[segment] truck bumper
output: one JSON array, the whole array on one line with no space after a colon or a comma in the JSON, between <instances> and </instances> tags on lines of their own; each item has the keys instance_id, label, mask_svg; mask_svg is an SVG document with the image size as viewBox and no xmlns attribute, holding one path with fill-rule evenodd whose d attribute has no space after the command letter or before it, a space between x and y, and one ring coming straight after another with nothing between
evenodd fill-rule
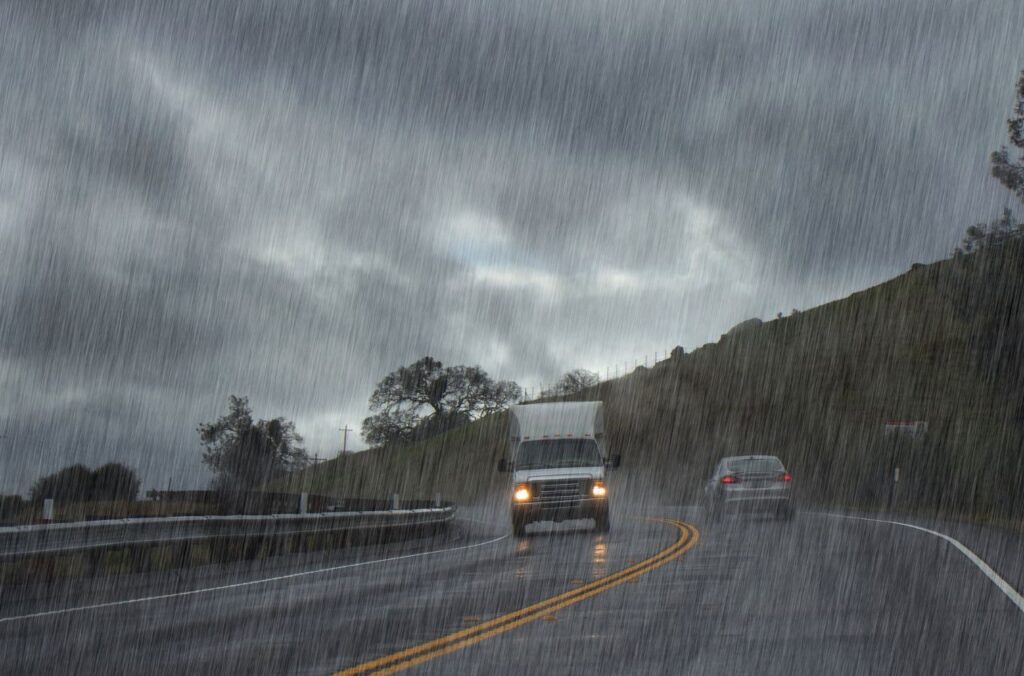
<instances>
[{"instance_id":1,"label":"truck bumper","mask_svg":"<svg viewBox=\"0 0 1024 676\"><path fill-rule=\"evenodd\" d=\"M513 503L511 509L513 523L525 524L543 521L551 521L558 522L566 520L596 518L606 513L608 509L608 498L587 498L576 501L565 503L543 503L537 502Z\"/></svg>"}]
</instances>

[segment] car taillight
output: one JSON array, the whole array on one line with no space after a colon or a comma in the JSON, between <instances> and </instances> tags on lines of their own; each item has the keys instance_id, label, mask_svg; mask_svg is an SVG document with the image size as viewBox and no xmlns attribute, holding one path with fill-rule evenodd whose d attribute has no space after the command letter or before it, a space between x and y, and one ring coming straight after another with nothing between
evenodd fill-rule
<instances>
[{"instance_id":1,"label":"car taillight","mask_svg":"<svg viewBox=\"0 0 1024 676\"><path fill-rule=\"evenodd\" d=\"M733 484L738 483L738 479L732 475L725 475L720 480L722 484Z\"/></svg>"},{"instance_id":2,"label":"car taillight","mask_svg":"<svg viewBox=\"0 0 1024 676\"><path fill-rule=\"evenodd\" d=\"M792 480L792 476L787 472L782 474L778 477L778 480L785 482L791 482Z\"/></svg>"}]
</instances>

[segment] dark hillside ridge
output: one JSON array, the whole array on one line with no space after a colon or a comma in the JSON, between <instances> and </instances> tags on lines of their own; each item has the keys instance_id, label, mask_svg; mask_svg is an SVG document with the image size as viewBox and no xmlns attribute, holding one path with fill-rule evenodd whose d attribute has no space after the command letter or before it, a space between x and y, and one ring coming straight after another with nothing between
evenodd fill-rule
<instances>
[{"instance_id":1,"label":"dark hillside ridge","mask_svg":"<svg viewBox=\"0 0 1024 676\"><path fill-rule=\"evenodd\" d=\"M597 386L575 398L604 400L610 444L623 455L623 470L612 479L622 488L673 502L695 500L706 474L720 455L762 453L779 455L797 477L802 498L811 502L871 506L886 500L893 463L901 466L900 498L921 506L983 514L1018 515L1024 511L1022 449L1024 423L1024 242L1014 241L1000 247L919 267L884 283L833 302L727 336L720 341ZM374 450L325 463L298 479L311 491L357 497L397 493L413 497L443 496L465 502L478 500L508 481L493 468L504 451L505 415L496 415L412 446ZM882 434L887 420L927 420L925 438L898 444Z\"/></svg>"}]
</instances>

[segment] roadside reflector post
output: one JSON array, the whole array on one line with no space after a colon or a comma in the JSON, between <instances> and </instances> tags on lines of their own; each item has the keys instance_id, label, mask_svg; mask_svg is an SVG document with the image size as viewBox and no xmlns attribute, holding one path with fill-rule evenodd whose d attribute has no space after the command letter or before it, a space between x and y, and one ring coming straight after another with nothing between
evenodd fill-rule
<instances>
[{"instance_id":1,"label":"roadside reflector post","mask_svg":"<svg viewBox=\"0 0 1024 676\"><path fill-rule=\"evenodd\" d=\"M897 465L894 469L892 491L892 508L895 509L899 499L899 491L900 469Z\"/></svg>"},{"instance_id":2,"label":"roadside reflector post","mask_svg":"<svg viewBox=\"0 0 1024 676\"><path fill-rule=\"evenodd\" d=\"M300 495L299 504L299 514L308 514L308 493L303 491Z\"/></svg>"},{"instance_id":3,"label":"roadside reflector post","mask_svg":"<svg viewBox=\"0 0 1024 676\"><path fill-rule=\"evenodd\" d=\"M441 497L441 493L437 492L439 493L435 493L434 500L434 505L436 508L440 508L442 503Z\"/></svg>"},{"instance_id":4,"label":"roadside reflector post","mask_svg":"<svg viewBox=\"0 0 1024 676\"><path fill-rule=\"evenodd\" d=\"M394 493L392 497L392 510L398 510L400 503L400 498L398 493Z\"/></svg>"},{"instance_id":5,"label":"roadside reflector post","mask_svg":"<svg viewBox=\"0 0 1024 676\"><path fill-rule=\"evenodd\" d=\"M42 513L42 520L47 523L51 523L54 519L54 499L50 498L46 498L43 502Z\"/></svg>"}]
</instances>

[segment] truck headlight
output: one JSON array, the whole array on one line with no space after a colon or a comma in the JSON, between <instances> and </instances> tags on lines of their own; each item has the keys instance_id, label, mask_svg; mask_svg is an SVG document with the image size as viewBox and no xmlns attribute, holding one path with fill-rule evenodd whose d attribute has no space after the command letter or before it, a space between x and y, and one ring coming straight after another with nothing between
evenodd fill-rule
<instances>
[{"instance_id":1,"label":"truck headlight","mask_svg":"<svg viewBox=\"0 0 1024 676\"><path fill-rule=\"evenodd\" d=\"M530 492L528 486L525 484L519 484L516 488L513 494L513 499L518 502L524 502L530 500Z\"/></svg>"},{"instance_id":2,"label":"truck headlight","mask_svg":"<svg viewBox=\"0 0 1024 676\"><path fill-rule=\"evenodd\" d=\"M595 481L592 486L592 495L595 497L605 497L607 494L607 489L603 481Z\"/></svg>"}]
</instances>

